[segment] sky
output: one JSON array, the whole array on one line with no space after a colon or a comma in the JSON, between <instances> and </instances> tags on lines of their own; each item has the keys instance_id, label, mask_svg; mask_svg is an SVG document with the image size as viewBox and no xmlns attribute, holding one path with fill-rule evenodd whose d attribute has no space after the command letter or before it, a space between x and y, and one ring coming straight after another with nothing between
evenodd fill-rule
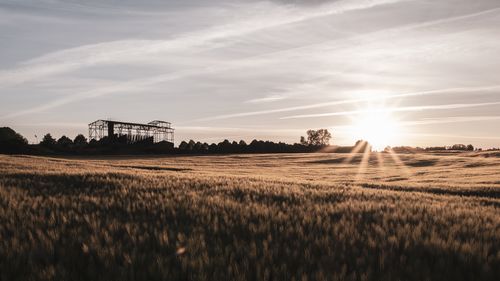
<instances>
[{"instance_id":1,"label":"sky","mask_svg":"<svg viewBox=\"0 0 500 281\"><path fill-rule=\"evenodd\" d=\"M300 1L296 0L244 1L187 0L171 1L149 0L90 0L86 1L38 0L0 0L0 126L10 126L34 143L49 131L54 136L88 134L87 124L101 118L145 123L155 119L171 121L176 130L176 142L192 139L209 142L261 139L294 143L309 129L328 128L333 134L332 144L349 145L364 136L357 131L357 121L364 118L375 120L382 115L398 126L388 128L394 136L386 145L430 146L469 143L479 147L500 147L500 1L496 0L327 0Z\"/></svg>"}]
</instances>

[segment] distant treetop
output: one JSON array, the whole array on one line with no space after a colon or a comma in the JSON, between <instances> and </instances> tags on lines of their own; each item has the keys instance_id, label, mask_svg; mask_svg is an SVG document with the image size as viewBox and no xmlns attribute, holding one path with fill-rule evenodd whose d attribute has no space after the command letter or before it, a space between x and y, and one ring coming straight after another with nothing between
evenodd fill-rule
<instances>
[{"instance_id":1,"label":"distant treetop","mask_svg":"<svg viewBox=\"0 0 500 281\"><path fill-rule=\"evenodd\" d=\"M317 130L308 130L307 133L307 140L306 138L302 136L300 140L300 143L304 145L317 146L325 146L329 145L329 143L332 137L331 133L326 129L321 129Z\"/></svg>"}]
</instances>

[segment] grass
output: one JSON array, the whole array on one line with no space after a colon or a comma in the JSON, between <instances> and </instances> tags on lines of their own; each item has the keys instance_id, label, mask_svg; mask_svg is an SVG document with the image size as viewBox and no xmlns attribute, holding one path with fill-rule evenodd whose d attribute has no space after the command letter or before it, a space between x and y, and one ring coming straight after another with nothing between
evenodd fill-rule
<instances>
[{"instance_id":1,"label":"grass","mask_svg":"<svg viewBox=\"0 0 500 281\"><path fill-rule=\"evenodd\" d=\"M365 159L360 155L310 154L204 156L194 157L105 157L98 159L0 156L0 280L497 280L500 275L500 158L475 154L437 155L400 155L398 161L387 154L373 154Z\"/></svg>"}]
</instances>

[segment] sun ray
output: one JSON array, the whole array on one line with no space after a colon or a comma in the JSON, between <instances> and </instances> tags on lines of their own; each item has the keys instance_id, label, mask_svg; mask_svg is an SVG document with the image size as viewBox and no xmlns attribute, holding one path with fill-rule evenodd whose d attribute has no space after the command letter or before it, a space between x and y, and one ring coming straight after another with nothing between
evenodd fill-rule
<instances>
[{"instance_id":1,"label":"sun ray","mask_svg":"<svg viewBox=\"0 0 500 281\"><path fill-rule=\"evenodd\" d=\"M377 164L379 170L383 172L381 173L385 173L386 167L385 169L384 162L384 158L381 152L376 152Z\"/></svg>"},{"instance_id":2,"label":"sun ray","mask_svg":"<svg viewBox=\"0 0 500 281\"><path fill-rule=\"evenodd\" d=\"M411 174L408 168L404 163L394 151L393 149L388 149L388 152L394 162L402 171L405 175L409 175Z\"/></svg>"},{"instance_id":3,"label":"sun ray","mask_svg":"<svg viewBox=\"0 0 500 281\"><path fill-rule=\"evenodd\" d=\"M365 142L363 142L365 145L365 150L364 148L362 159L358 168L358 170L355 178L355 182L359 182L360 180L364 179L365 172L367 171L369 159L371 155L371 150L369 145Z\"/></svg>"},{"instance_id":4,"label":"sun ray","mask_svg":"<svg viewBox=\"0 0 500 281\"><path fill-rule=\"evenodd\" d=\"M362 149L363 146L365 142L363 141L358 141L355 146L352 150L347 158L343 161L342 160L342 164L349 164L354 158Z\"/></svg>"}]
</instances>

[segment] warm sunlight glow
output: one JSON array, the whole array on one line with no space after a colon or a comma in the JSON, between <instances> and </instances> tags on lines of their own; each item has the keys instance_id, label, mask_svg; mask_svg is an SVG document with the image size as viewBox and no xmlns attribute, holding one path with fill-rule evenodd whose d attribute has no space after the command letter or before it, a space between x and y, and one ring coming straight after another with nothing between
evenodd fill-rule
<instances>
[{"instance_id":1,"label":"warm sunlight glow","mask_svg":"<svg viewBox=\"0 0 500 281\"><path fill-rule=\"evenodd\" d=\"M399 137L401 133L401 127L399 122L391 115L391 110L386 108L372 108L370 109L362 110L360 114L356 116L353 122L353 136L358 140L366 140L371 144L374 150L382 151L387 146L392 146L401 142Z\"/></svg>"}]
</instances>

